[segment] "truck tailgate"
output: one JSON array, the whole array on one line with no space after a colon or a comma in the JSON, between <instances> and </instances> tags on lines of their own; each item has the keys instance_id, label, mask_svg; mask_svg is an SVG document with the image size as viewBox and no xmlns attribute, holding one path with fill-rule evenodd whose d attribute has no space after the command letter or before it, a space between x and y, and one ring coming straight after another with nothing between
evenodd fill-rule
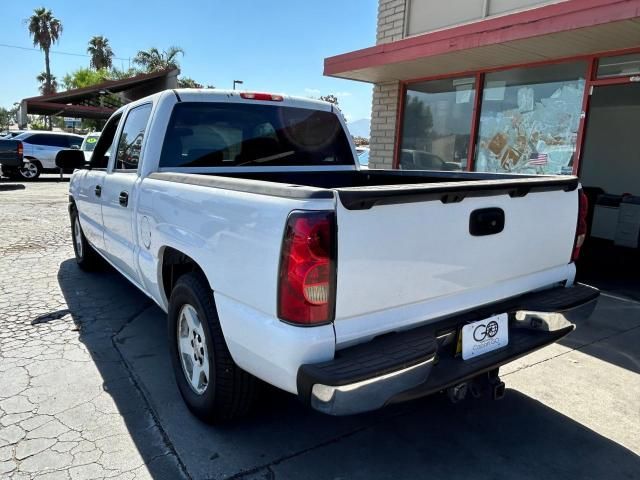
<instances>
[{"instance_id":1,"label":"truck tailgate","mask_svg":"<svg viewBox=\"0 0 640 480\"><path fill-rule=\"evenodd\" d=\"M366 202L366 195L354 195L356 189L338 189L337 222L338 223L338 268L337 267L336 330L337 344L351 343L351 332L366 331L371 336L506 298L573 277L574 268L570 264L578 213L577 179L571 177L549 186L534 181L538 188L525 187L504 188L505 183L496 183L494 188L479 188L465 193L443 193L447 185L435 184L435 194L425 187L420 195L419 186L411 186L411 192L394 197L387 186L386 194L373 196L379 200ZM463 192L466 187L461 183L454 185L458 192ZM504 226L499 232L501 211L504 215Z\"/></svg>"}]
</instances>

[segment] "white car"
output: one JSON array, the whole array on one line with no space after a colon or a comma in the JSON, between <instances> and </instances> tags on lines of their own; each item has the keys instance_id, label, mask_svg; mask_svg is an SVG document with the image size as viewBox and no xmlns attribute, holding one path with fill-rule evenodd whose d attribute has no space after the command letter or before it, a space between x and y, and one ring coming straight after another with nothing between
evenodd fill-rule
<instances>
[{"instance_id":1,"label":"white car","mask_svg":"<svg viewBox=\"0 0 640 480\"><path fill-rule=\"evenodd\" d=\"M95 269L103 258L167 312L170 354L178 387L188 407L201 419L212 422L228 420L246 412L255 398L257 378L298 396L306 405L327 414L344 415L376 409L390 403L445 390L457 401L468 391L501 397L505 388L498 376L498 367L562 338L592 313L599 291L575 282L575 262L586 231L586 203L576 177L511 175L470 172L415 172L395 170L361 170L342 115L329 103L273 94L230 91L177 89L162 92L121 107L106 124L92 156L90 168L75 171L69 185L69 210L76 261L82 269ZM84 168L83 152L69 151L61 153L58 166Z\"/></svg>"},{"instance_id":2,"label":"white car","mask_svg":"<svg viewBox=\"0 0 640 480\"><path fill-rule=\"evenodd\" d=\"M357 159L361 169L369 169L369 157L370 151L369 147L360 146L362 147L356 147Z\"/></svg>"},{"instance_id":3,"label":"white car","mask_svg":"<svg viewBox=\"0 0 640 480\"><path fill-rule=\"evenodd\" d=\"M33 180L39 177L42 172L58 172L55 162L56 156L59 151L66 149L79 149L83 141L83 137L79 135L61 132L41 131L28 131L12 138L21 141L23 146L24 164L17 172L17 176L24 180Z\"/></svg>"},{"instance_id":4,"label":"white car","mask_svg":"<svg viewBox=\"0 0 640 480\"><path fill-rule=\"evenodd\" d=\"M83 151L86 161L89 162L94 149L100 136L100 132L93 132L86 135L81 145L80 150Z\"/></svg>"}]
</instances>

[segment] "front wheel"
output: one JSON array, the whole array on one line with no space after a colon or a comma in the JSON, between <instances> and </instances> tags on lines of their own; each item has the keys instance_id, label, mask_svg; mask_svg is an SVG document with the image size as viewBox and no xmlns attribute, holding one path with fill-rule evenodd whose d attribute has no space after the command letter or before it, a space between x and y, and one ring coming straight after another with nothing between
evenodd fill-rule
<instances>
[{"instance_id":1,"label":"front wheel","mask_svg":"<svg viewBox=\"0 0 640 480\"><path fill-rule=\"evenodd\" d=\"M88 242L82 230L77 211L74 207L71 213L71 227L73 244L76 261L80 268L86 271L93 271L99 269L102 265L102 261L100 256Z\"/></svg>"},{"instance_id":2,"label":"front wheel","mask_svg":"<svg viewBox=\"0 0 640 480\"><path fill-rule=\"evenodd\" d=\"M247 413L252 405L257 380L235 364L227 347L218 317L211 288L202 274L189 273L180 277L172 291L168 311L168 328L170 352L176 380L181 394L189 409L200 419L208 423L219 423L231 420Z\"/></svg>"}]
</instances>

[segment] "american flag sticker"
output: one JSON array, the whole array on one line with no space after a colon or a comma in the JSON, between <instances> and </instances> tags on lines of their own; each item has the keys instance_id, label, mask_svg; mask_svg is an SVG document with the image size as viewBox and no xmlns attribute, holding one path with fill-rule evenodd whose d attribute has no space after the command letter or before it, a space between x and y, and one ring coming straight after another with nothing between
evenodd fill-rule
<instances>
[{"instance_id":1,"label":"american flag sticker","mask_svg":"<svg viewBox=\"0 0 640 480\"><path fill-rule=\"evenodd\" d=\"M547 165L548 161L548 154L542 153L535 153L531 154L530 159L528 163L530 165Z\"/></svg>"}]
</instances>

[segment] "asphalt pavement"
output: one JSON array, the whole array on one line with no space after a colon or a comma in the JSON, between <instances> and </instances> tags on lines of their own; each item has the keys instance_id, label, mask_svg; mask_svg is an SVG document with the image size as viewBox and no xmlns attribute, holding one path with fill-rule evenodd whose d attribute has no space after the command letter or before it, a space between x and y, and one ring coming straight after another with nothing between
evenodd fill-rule
<instances>
[{"instance_id":1,"label":"asphalt pavement","mask_svg":"<svg viewBox=\"0 0 640 480\"><path fill-rule=\"evenodd\" d=\"M110 268L88 275L75 266L66 209L68 183L47 178L18 189L0 189L0 453L0 478L84 479L93 478L291 479L528 478L640 478L640 301L619 291L604 292L594 316L563 341L514 362L500 370L508 389L503 401L469 400L457 405L438 395L359 416L334 418L311 411L287 394L264 387L259 408L249 417L229 426L214 427L201 423L190 414L180 399L168 357L165 317L159 308Z\"/></svg>"}]
</instances>

